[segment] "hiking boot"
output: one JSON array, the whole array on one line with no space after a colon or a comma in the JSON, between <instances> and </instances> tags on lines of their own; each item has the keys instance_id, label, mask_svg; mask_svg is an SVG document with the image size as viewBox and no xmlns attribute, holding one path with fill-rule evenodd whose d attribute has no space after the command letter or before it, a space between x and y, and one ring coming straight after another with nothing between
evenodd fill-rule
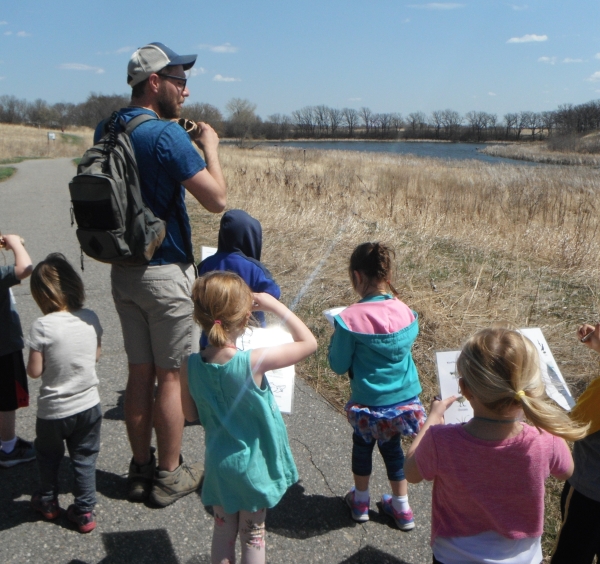
<instances>
[{"instance_id":1,"label":"hiking boot","mask_svg":"<svg viewBox=\"0 0 600 564\"><path fill-rule=\"evenodd\" d=\"M384 494L381 499L382 510L387 514L393 518L397 526L400 530L407 531L414 529L415 526L413 514L412 510L397 512L392 505L392 497L388 494Z\"/></svg>"},{"instance_id":2,"label":"hiking boot","mask_svg":"<svg viewBox=\"0 0 600 564\"><path fill-rule=\"evenodd\" d=\"M17 437L17 441L13 450L8 454L2 450L0 450L0 467L11 467L21 463L28 462L34 460L36 456L33 444L29 442Z\"/></svg>"},{"instance_id":3,"label":"hiking boot","mask_svg":"<svg viewBox=\"0 0 600 564\"><path fill-rule=\"evenodd\" d=\"M54 499L47 500L43 499L42 494L38 492L31 497L31 505L32 509L38 512L47 520L52 520L57 518L60 514L60 509L57 497L52 498Z\"/></svg>"},{"instance_id":4,"label":"hiking boot","mask_svg":"<svg viewBox=\"0 0 600 564\"><path fill-rule=\"evenodd\" d=\"M357 522L365 522L369 520L369 511L370 499L366 502L357 502L355 499L355 489L353 486L350 491L346 494L345 499L346 503L351 510L351 515L353 520Z\"/></svg>"},{"instance_id":5,"label":"hiking boot","mask_svg":"<svg viewBox=\"0 0 600 564\"><path fill-rule=\"evenodd\" d=\"M150 501L156 505L163 507L169 505L188 494L198 489L202 485L204 465L200 462L190 465L185 464L180 456L180 466L171 472L157 469L155 473L153 488L150 494Z\"/></svg>"},{"instance_id":6,"label":"hiking boot","mask_svg":"<svg viewBox=\"0 0 600 564\"><path fill-rule=\"evenodd\" d=\"M93 511L87 512L79 512L75 505L69 505L67 512L67 519L76 525L80 533L87 533L95 529L96 525L95 515Z\"/></svg>"},{"instance_id":7,"label":"hiking boot","mask_svg":"<svg viewBox=\"0 0 600 564\"><path fill-rule=\"evenodd\" d=\"M143 465L137 465L132 457L130 464L127 481L128 487L128 500L135 502L142 502L147 499L152 489L152 485L156 467L155 448L150 446L150 461Z\"/></svg>"}]
</instances>

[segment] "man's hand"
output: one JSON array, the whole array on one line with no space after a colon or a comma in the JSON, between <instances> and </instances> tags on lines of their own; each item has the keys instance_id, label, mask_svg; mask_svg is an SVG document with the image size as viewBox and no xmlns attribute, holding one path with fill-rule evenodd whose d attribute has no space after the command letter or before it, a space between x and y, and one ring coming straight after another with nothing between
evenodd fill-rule
<instances>
[{"instance_id":1,"label":"man's hand","mask_svg":"<svg viewBox=\"0 0 600 564\"><path fill-rule=\"evenodd\" d=\"M198 147L206 154L207 153L216 152L219 144L219 137L213 128L208 124L204 122L197 122L198 132L194 140Z\"/></svg>"}]
</instances>

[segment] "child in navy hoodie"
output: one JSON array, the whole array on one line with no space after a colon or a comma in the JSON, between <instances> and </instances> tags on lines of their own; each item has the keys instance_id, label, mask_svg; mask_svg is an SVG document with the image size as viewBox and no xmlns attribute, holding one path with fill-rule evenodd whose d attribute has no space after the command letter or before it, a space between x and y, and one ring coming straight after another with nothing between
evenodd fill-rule
<instances>
[{"instance_id":1,"label":"child in navy hoodie","mask_svg":"<svg viewBox=\"0 0 600 564\"><path fill-rule=\"evenodd\" d=\"M234 209L226 212L221 219L218 240L217 253L203 260L198 266L198 272L199 276L211 271L227 271L236 273L242 278L254 293L267 293L279 300L281 292L269 271L260 261L262 249L262 228L260 222L242 210ZM265 325L264 313L259 311L252 314L263 328ZM201 340L201 348L205 347L208 342L203 332Z\"/></svg>"}]
</instances>

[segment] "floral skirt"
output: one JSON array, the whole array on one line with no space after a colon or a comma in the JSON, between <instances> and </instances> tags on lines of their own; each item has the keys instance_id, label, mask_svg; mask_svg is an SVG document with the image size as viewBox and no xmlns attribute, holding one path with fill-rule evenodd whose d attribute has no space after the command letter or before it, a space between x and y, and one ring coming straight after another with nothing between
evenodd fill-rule
<instances>
[{"instance_id":1,"label":"floral skirt","mask_svg":"<svg viewBox=\"0 0 600 564\"><path fill-rule=\"evenodd\" d=\"M350 401L346 404L345 409L349 423L353 428L355 433L362 437L368 443L377 440L383 442L387 441L397 434L409 436L414 438L426 421L427 417L419 398L415 397L400 403L388 406L366 406Z\"/></svg>"}]
</instances>

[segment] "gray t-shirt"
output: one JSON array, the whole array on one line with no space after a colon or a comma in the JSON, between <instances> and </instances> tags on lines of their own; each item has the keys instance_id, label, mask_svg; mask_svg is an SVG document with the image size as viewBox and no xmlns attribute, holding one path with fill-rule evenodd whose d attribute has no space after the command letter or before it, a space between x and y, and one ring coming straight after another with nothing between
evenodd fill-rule
<instances>
[{"instance_id":1,"label":"gray t-shirt","mask_svg":"<svg viewBox=\"0 0 600 564\"><path fill-rule=\"evenodd\" d=\"M95 371L97 346L103 330L96 314L87 308L73 312L63 311L49 314L36 320L32 325L27 345L32 349L41 352L45 358L38 401L37 417L43 419L58 419L77 414L98 404L100 400L97 388L99 382Z\"/></svg>"},{"instance_id":2,"label":"gray t-shirt","mask_svg":"<svg viewBox=\"0 0 600 564\"><path fill-rule=\"evenodd\" d=\"M0 357L23 349L24 345L21 326L19 316L16 310L14 299L10 290L11 287L20 284L20 280L16 277L14 266L0 266Z\"/></svg>"},{"instance_id":3,"label":"gray t-shirt","mask_svg":"<svg viewBox=\"0 0 600 564\"><path fill-rule=\"evenodd\" d=\"M574 473L570 479L569 477L569 482L578 492L595 501L600 502L600 430L580 440L575 442L573 449L573 456L575 468Z\"/></svg>"}]
</instances>

